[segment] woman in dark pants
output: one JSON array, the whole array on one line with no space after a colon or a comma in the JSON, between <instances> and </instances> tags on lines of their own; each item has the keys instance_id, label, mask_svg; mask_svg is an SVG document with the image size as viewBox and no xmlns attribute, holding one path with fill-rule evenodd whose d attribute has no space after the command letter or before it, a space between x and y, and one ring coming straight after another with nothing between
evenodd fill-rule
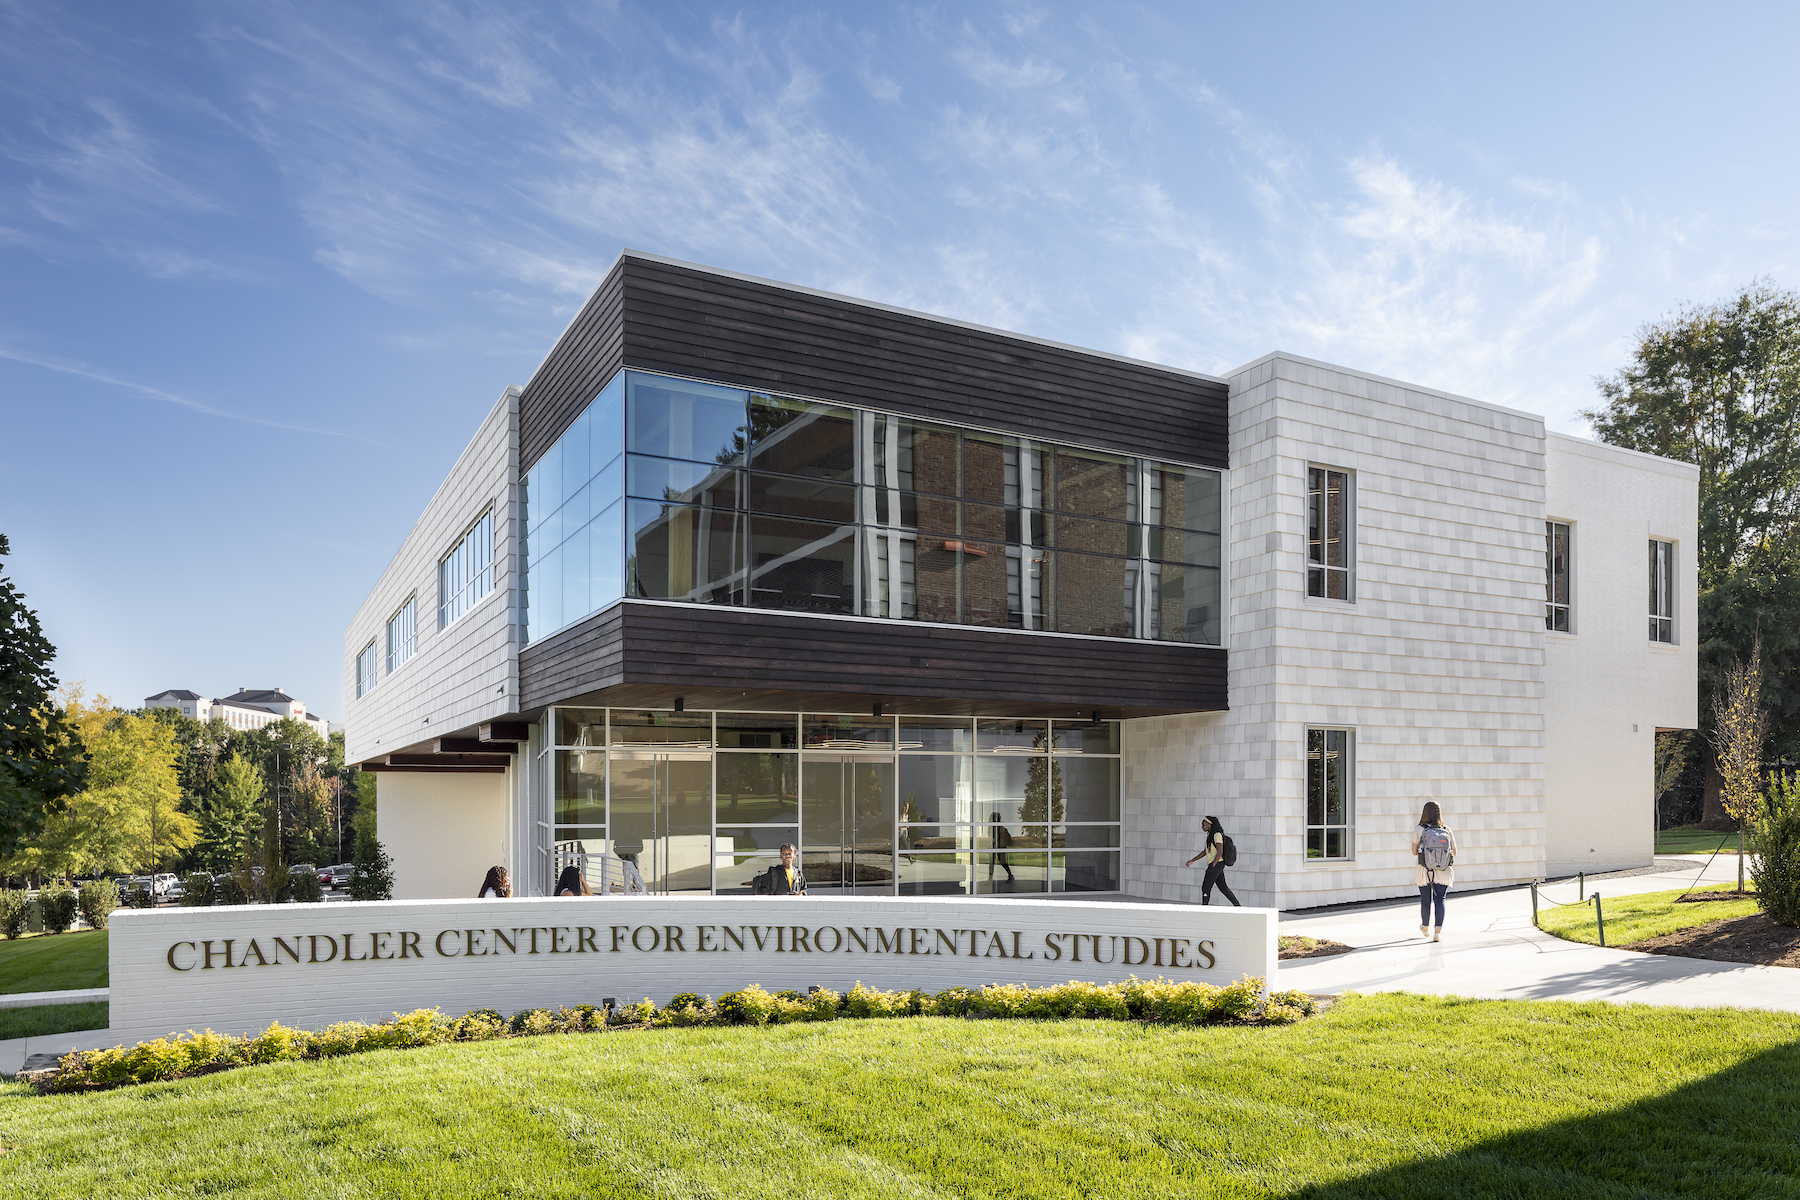
<instances>
[{"instance_id":1,"label":"woman in dark pants","mask_svg":"<svg viewBox=\"0 0 1800 1200\"><path fill-rule=\"evenodd\" d=\"M1242 905L1224 879L1225 864L1223 860L1225 837L1221 825L1215 817L1209 815L1203 818L1202 826L1205 848L1188 861L1186 865L1191 866L1204 857L1208 861L1202 883L1202 904L1210 904L1210 894L1215 885L1234 907Z\"/></svg>"}]
</instances>

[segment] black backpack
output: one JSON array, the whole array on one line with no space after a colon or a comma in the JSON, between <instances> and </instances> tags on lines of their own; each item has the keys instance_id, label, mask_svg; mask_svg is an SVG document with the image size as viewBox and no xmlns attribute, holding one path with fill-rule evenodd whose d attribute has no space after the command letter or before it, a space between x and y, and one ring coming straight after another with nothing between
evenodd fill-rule
<instances>
[{"instance_id":1,"label":"black backpack","mask_svg":"<svg viewBox=\"0 0 1800 1200\"><path fill-rule=\"evenodd\" d=\"M1237 854L1234 841L1228 834L1223 836L1222 856L1221 861L1223 865L1229 867L1235 865Z\"/></svg>"}]
</instances>

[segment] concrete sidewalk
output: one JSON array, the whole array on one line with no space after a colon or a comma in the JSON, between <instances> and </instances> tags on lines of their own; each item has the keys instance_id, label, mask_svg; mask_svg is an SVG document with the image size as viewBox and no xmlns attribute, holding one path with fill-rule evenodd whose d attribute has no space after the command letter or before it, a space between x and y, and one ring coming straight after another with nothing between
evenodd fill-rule
<instances>
[{"instance_id":1,"label":"concrete sidewalk","mask_svg":"<svg viewBox=\"0 0 1800 1200\"><path fill-rule=\"evenodd\" d=\"M1282 914L1280 933L1325 938L1358 947L1350 953L1324 958L1282 962L1276 986L1323 994L1395 990L1482 998L1600 1000L1675 1006L1752 1008L1800 1012L1800 971L1790 968L1724 963L1600 948L1555 938L1533 928L1528 887L1459 895L1453 888L1448 899L1444 940L1432 943L1419 936L1417 899L1352 906L1327 912ZM1702 875L1705 858L1692 858L1693 870L1589 881L1587 893L1609 897L1736 881L1736 858L1720 855ZM1567 903L1576 899L1578 886L1572 881L1539 886L1544 897Z\"/></svg>"},{"instance_id":2,"label":"concrete sidewalk","mask_svg":"<svg viewBox=\"0 0 1800 1200\"><path fill-rule=\"evenodd\" d=\"M109 1000L109 988L86 989L6 994L0 996L0 1009L105 1001Z\"/></svg>"}]
</instances>

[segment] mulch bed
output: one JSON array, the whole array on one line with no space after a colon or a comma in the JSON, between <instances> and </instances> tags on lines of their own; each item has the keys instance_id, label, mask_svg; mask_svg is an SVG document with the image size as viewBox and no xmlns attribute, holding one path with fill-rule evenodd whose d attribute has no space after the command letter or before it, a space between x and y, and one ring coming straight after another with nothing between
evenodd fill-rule
<instances>
[{"instance_id":1,"label":"mulch bed","mask_svg":"<svg viewBox=\"0 0 1800 1200\"><path fill-rule=\"evenodd\" d=\"M1330 956L1350 952L1354 947L1341 943L1324 939L1307 939L1313 943L1310 948L1284 947L1279 950L1279 959L1284 960Z\"/></svg>"},{"instance_id":2,"label":"mulch bed","mask_svg":"<svg viewBox=\"0 0 1800 1200\"><path fill-rule=\"evenodd\" d=\"M1676 903L1690 903L1747 900L1755 898L1756 893L1740 891L1710 891L1689 893L1678 898Z\"/></svg>"},{"instance_id":3,"label":"mulch bed","mask_svg":"<svg viewBox=\"0 0 1800 1200\"><path fill-rule=\"evenodd\" d=\"M1649 953L1698 958L1707 960L1800 968L1800 929L1779 925L1764 912L1711 922L1634 943L1622 948ZM1704 894L1707 899L1728 893Z\"/></svg>"}]
</instances>

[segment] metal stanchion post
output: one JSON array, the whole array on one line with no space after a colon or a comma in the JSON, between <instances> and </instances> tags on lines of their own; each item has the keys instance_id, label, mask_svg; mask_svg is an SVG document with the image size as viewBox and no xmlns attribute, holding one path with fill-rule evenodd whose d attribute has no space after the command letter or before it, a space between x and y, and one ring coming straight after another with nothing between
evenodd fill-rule
<instances>
[{"instance_id":1,"label":"metal stanchion post","mask_svg":"<svg viewBox=\"0 0 1800 1200\"><path fill-rule=\"evenodd\" d=\"M1534 928L1539 928L1538 884L1536 880L1531 883L1531 896Z\"/></svg>"},{"instance_id":2,"label":"metal stanchion post","mask_svg":"<svg viewBox=\"0 0 1800 1200\"><path fill-rule=\"evenodd\" d=\"M1585 900L1585 872L1578 872L1578 901Z\"/></svg>"},{"instance_id":3,"label":"metal stanchion post","mask_svg":"<svg viewBox=\"0 0 1800 1200\"><path fill-rule=\"evenodd\" d=\"M1596 915L1599 941L1600 947L1606 947L1603 913L1600 894L1596 893L1593 899Z\"/></svg>"}]
</instances>

